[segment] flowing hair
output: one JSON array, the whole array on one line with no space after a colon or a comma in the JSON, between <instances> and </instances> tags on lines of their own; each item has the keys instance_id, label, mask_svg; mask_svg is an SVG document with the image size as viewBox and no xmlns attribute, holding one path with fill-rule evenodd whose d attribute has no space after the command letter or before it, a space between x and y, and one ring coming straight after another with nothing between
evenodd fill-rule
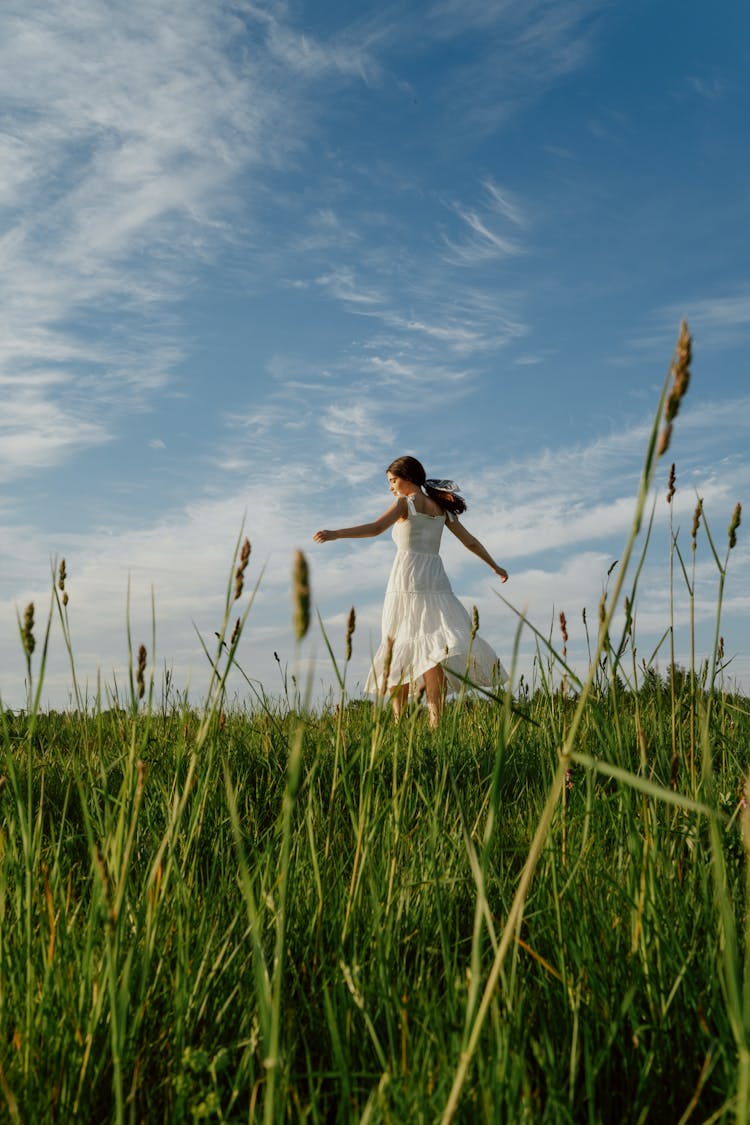
<instances>
[{"instance_id":1,"label":"flowing hair","mask_svg":"<svg viewBox=\"0 0 750 1125\"><path fill-rule=\"evenodd\" d=\"M396 459L388 467L386 471L401 479L406 480L418 486L432 499L436 502L441 509L454 515L459 515L467 510L466 501L458 493L435 487L427 481L425 470L420 462L416 458L409 456L404 456Z\"/></svg>"}]
</instances>

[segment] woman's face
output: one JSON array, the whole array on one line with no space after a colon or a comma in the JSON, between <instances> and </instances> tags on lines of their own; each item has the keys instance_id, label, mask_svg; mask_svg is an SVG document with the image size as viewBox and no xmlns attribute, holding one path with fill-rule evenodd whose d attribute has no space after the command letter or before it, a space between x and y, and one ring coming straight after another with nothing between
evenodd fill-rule
<instances>
[{"instance_id":1,"label":"woman's face","mask_svg":"<svg viewBox=\"0 0 750 1125\"><path fill-rule=\"evenodd\" d=\"M387 476L390 492L396 497L407 494L409 482L406 481L390 472L388 472Z\"/></svg>"}]
</instances>

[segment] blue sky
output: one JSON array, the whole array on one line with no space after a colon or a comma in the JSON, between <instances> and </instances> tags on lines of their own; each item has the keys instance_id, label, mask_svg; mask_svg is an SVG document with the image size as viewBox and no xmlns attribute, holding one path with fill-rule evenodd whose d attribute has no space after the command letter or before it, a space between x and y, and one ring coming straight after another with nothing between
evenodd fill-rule
<instances>
[{"instance_id":1,"label":"blue sky","mask_svg":"<svg viewBox=\"0 0 750 1125\"><path fill-rule=\"evenodd\" d=\"M649 657L668 624L669 509L663 499L671 460L678 474L672 518L686 556L697 494L723 556L731 510L750 493L750 221L750 9L744 4L530 0L526 3L455 0L384 5L73 0L65 5L8 0L0 21L0 701L19 707L26 697L17 616L32 599L43 622L49 605L51 559L66 557L71 629L79 676L89 693L125 680L127 589L134 642L151 644L151 598L156 605L156 668L198 701L206 667L195 628L209 638L219 625L231 554L243 520L253 546L248 582L265 570L238 655L244 670L274 692L281 682L274 654L325 693L333 678L318 634L294 651L288 578L295 547L307 551L315 600L338 650L350 605L359 615L349 686L365 680L393 549L390 539L314 545L313 530L372 519L389 505L384 469L396 455L415 453L431 475L457 478L470 506L464 521L512 576L501 592L545 632L566 612L573 662L584 665L583 608L591 620L629 527L648 429L683 316L694 337L693 378L656 486L656 519L637 608L638 659ZM508 663L516 626L491 572L453 541L444 555L457 594L480 609L481 631ZM722 624L730 676L750 690L750 558L743 526L730 561ZM698 657L711 655L718 574L702 534L695 557ZM64 707L72 686L58 626L53 628L44 702ZM688 660L687 597L677 583L675 646L678 660ZM519 670L529 674L535 645L530 632L521 638Z\"/></svg>"}]
</instances>

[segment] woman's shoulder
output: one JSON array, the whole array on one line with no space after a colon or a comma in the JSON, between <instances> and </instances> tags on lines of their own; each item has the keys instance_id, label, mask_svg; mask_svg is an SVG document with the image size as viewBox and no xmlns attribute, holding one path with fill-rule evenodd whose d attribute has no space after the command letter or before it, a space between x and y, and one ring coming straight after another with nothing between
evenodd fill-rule
<instances>
[{"instance_id":1,"label":"woman's shoulder","mask_svg":"<svg viewBox=\"0 0 750 1125\"><path fill-rule=\"evenodd\" d=\"M422 494L413 494L408 497L408 505L410 509L415 511L419 514L428 516L434 518L444 515L444 511L439 504L431 498Z\"/></svg>"},{"instance_id":2,"label":"woman's shoulder","mask_svg":"<svg viewBox=\"0 0 750 1125\"><path fill-rule=\"evenodd\" d=\"M406 496L399 496L389 511L396 513L395 518L397 522L403 520L407 519L410 511L410 505Z\"/></svg>"}]
</instances>

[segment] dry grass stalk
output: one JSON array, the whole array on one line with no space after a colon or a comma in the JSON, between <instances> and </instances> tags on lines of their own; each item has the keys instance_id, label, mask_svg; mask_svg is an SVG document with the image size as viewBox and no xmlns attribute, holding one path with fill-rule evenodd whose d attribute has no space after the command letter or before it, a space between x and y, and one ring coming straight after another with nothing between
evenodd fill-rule
<instances>
[{"instance_id":1,"label":"dry grass stalk","mask_svg":"<svg viewBox=\"0 0 750 1125\"><path fill-rule=\"evenodd\" d=\"M304 553L298 549L295 554L293 572L294 627L296 639L301 641L308 631L310 622L310 594L308 565Z\"/></svg>"},{"instance_id":2,"label":"dry grass stalk","mask_svg":"<svg viewBox=\"0 0 750 1125\"><path fill-rule=\"evenodd\" d=\"M238 600L242 593L244 582L244 573L247 567L251 551L251 545L249 539L245 537L241 549L239 563L235 571L234 600Z\"/></svg>"},{"instance_id":3,"label":"dry grass stalk","mask_svg":"<svg viewBox=\"0 0 750 1125\"><path fill-rule=\"evenodd\" d=\"M351 660L352 654L352 639L355 631L356 619L355 608L352 606L350 610L347 622L345 657L347 662Z\"/></svg>"},{"instance_id":4,"label":"dry grass stalk","mask_svg":"<svg viewBox=\"0 0 750 1125\"><path fill-rule=\"evenodd\" d=\"M690 378L690 364L692 356L692 343L685 319L680 324L680 331L671 368L672 384L664 408L664 426L659 437L657 449L657 456L662 456L668 449L671 437L673 421L677 415L681 401L688 389Z\"/></svg>"}]
</instances>

